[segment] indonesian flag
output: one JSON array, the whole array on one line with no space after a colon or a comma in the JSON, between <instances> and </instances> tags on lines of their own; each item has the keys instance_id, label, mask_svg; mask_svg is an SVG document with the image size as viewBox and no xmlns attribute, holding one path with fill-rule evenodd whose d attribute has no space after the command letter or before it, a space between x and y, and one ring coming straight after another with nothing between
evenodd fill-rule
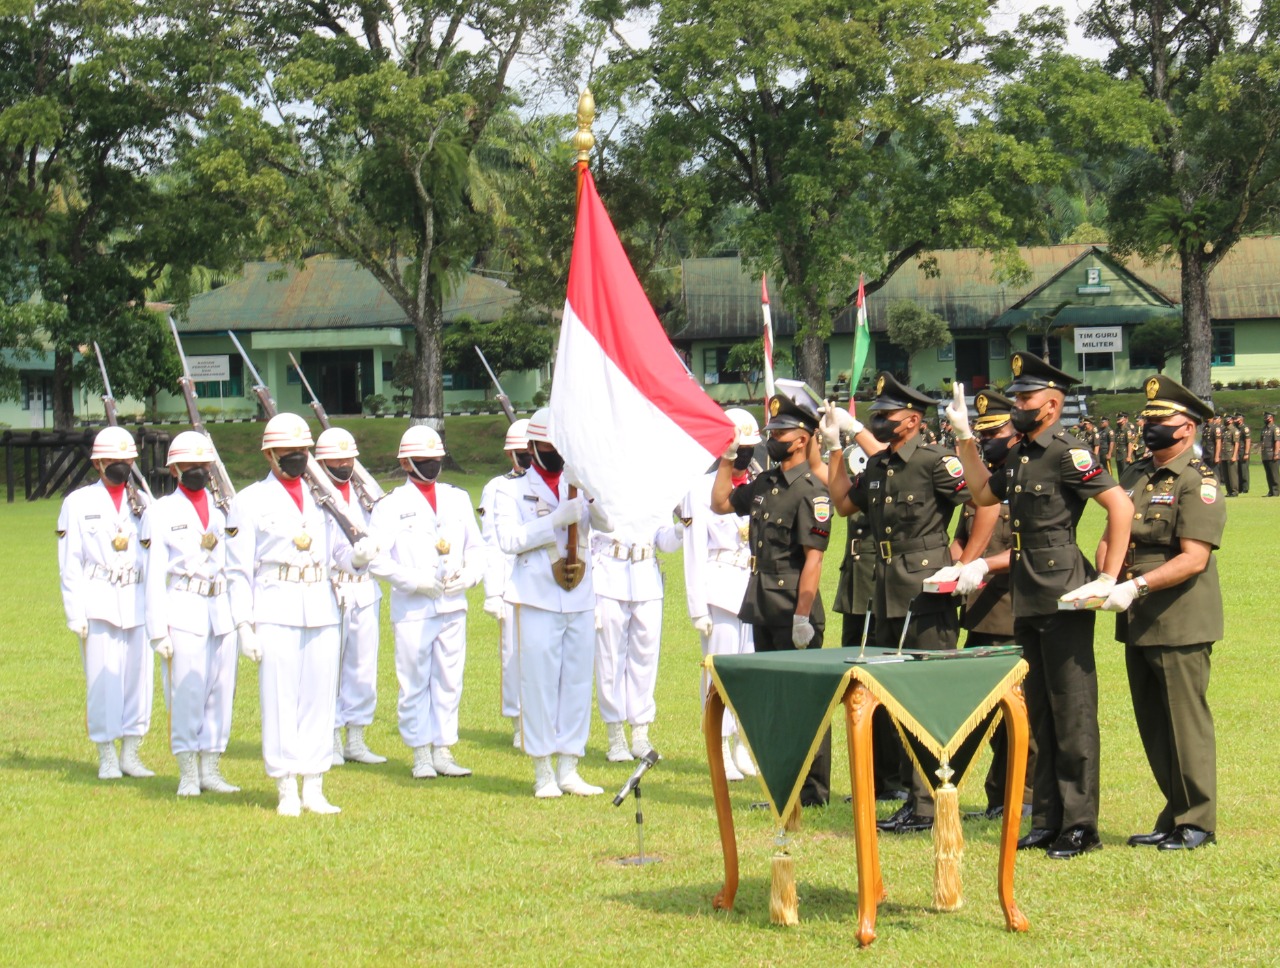
<instances>
[{"instance_id":1,"label":"indonesian flag","mask_svg":"<svg viewBox=\"0 0 1280 968\"><path fill-rule=\"evenodd\" d=\"M773 364L774 350L773 334L771 322L771 309L767 289L767 277L762 273L762 286L761 290L763 325L763 358L765 389L765 404L775 393L775 385Z\"/></svg>"},{"instance_id":2,"label":"indonesian flag","mask_svg":"<svg viewBox=\"0 0 1280 968\"><path fill-rule=\"evenodd\" d=\"M871 342L871 335L869 331L864 284L864 276L860 273L856 304L856 316L852 370L850 374L850 387L849 408L850 412L854 411L854 393L859 385Z\"/></svg>"},{"instance_id":3,"label":"indonesian flag","mask_svg":"<svg viewBox=\"0 0 1280 968\"><path fill-rule=\"evenodd\" d=\"M669 519L672 509L731 441L735 432L731 422L683 367L637 279L587 170L583 175L565 307L553 376L551 435L556 447L586 489L618 527Z\"/></svg>"}]
</instances>

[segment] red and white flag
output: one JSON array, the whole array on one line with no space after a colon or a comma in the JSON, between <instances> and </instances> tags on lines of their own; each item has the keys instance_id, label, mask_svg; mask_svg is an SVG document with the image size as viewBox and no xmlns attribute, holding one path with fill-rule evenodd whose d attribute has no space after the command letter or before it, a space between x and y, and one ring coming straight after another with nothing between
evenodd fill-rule
<instances>
[{"instance_id":1,"label":"red and white flag","mask_svg":"<svg viewBox=\"0 0 1280 968\"><path fill-rule=\"evenodd\" d=\"M775 385L773 364L774 348L773 334L771 322L771 310L767 288L767 277L762 273L762 285L761 290L763 325L763 358L766 406L775 393Z\"/></svg>"},{"instance_id":2,"label":"red and white flag","mask_svg":"<svg viewBox=\"0 0 1280 968\"><path fill-rule=\"evenodd\" d=\"M599 197L589 170L583 174L566 300L553 377L551 435L558 450L592 496L604 506L615 526L669 518L671 510L734 438L732 423L683 367L638 280Z\"/></svg>"}]
</instances>

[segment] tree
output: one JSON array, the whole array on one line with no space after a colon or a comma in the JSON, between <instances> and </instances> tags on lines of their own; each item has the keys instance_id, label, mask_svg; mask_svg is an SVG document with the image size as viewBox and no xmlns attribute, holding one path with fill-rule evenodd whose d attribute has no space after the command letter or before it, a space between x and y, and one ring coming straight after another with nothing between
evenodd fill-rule
<instances>
[{"instance_id":1,"label":"tree","mask_svg":"<svg viewBox=\"0 0 1280 968\"><path fill-rule=\"evenodd\" d=\"M911 381L911 360L916 352L946 345L952 342L952 337L946 322L942 317L910 301L900 299L889 306L887 330L890 341L907 352L908 366L907 383Z\"/></svg>"},{"instance_id":2,"label":"tree","mask_svg":"<svg viewBox=\"0 0 1280 968\"><path fill-rule=\"evenodd\" d=\"M68 427L72 423L74 377L79 347L95 340L116 344L133 359L154 352L162 323L142 310L147 287L171 264L180 268L199 262L215 263L234 245L221 208L181 179L165 184L152 176L177 156L192 118L205 112L225 80L245 67L246 53L233 25L200 0L144 0L122 4L40 0L6 7L0 21L0 234L28 256L37 292L59 311L44 317L42 339L54 355L53 396L55 426ZM122 395L146 396L154 387L154 373L134 383L142 368L132 366L114 389Z\"/></svg>"},{"instance_id":3,"label":"tree","mask_svg":"<svg viewBox=\"0 0 1280 968\"><path fill-rule=\"evenodd\" d=\"M1146 356L1155 361L1157 372L1162 373L1170 358L1179 354L1181 346L1182 326L1180 321L1167 317L1157 317L1148 320L1135 328L1130 335L1130 351Z\"/></svg>"},{"instance_id":4,"label":"tree","mask_svg":"<svg viewBox=\"0 0 1280 968\"><path fill-rule=\"evenodd\" d=\"M1241 236L1272 224L1280 196L1280 50L1275 39L1280 10L1265 2L1251 18L1235 0L1096 0L1081 18L1088 34L1113 45L1104 64L1116 76L1140 84L1151 111L1149 148L1134 153L1110 190L1108 226L1113 251L1178 260L1182 291L1181 380L1189 389L1207 399L1211 398L1212 337L1209 296L1211 274Z\"/></svg>"},{"instance_id":5,"label":"tree","mask_svg":"<svg viewBox=\"0 0 1280 968\"><path fill-rule=\"evenodd\" d=\"M305 240L318 241L357 261L375 277L401 308L417 335L412 418L443 430L442 322L445 296L492 243L495 214L471 176L491 124L516 102L509 75L522 60L552 51L565 5L527 0L447 0L438 4L249 0L240 7L257 28L265 72L240 100L226 100L207 120L199 167L211 192L263 213L274 245L296 254Z\"/></svg>"},{"instance_id":6,"label":"tree","mask_svg":"<svg viewBox=\"0 0 1280 968\"><path fill-rule=\"evenodd\" d=\"M735 344L730 350L726 359L726 369L740 372L752 398L756 396L757 386L763 378L764 364L763 339L753 339ZM775 346L773 364L776 372L794 367L794 362L790 354L784 349Z\"/></svg>"},{"instance_id":7,"label":"tree","mask_svg":"<svg viewBox=\"0 0 1280 968\"><path fill-rule=\"evenodd\" d=\"M484 386L484 398L488 399L492 383L475 350L478 346L496 374L542 368L551 360L555 344L555 333L547 325L514 315L507 315L493 322L482 323L469 319L461 319L447 325L442 338L442 362L445 369L456 375L464 375Z\"/></svg>"}]
</instances>

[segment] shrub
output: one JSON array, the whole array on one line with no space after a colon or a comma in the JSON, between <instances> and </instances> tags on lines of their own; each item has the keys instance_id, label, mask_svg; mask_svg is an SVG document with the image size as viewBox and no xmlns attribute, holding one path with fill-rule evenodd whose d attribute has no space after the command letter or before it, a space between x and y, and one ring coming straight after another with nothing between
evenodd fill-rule
<instances>
[{"instance_id":1,"label":"shrub","mask_svg":"<svg viewBox=\"0 0 1280 968\"><path fill-rule=\"evenodd\" d=\"M385 409L387 405L387 399L384 395L375 393L365 396L362 402L364 411L369 414L376 416L382 413Z\"/></svg>"}]
</instances>

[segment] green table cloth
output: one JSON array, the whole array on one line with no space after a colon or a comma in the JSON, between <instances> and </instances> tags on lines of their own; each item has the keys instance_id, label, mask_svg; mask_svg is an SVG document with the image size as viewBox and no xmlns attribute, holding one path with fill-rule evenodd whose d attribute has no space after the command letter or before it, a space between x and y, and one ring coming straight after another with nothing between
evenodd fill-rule
<instances>
[{"instance_id":1,"label":"green table cloth","mask_svg":"<svg viewBox=\"0 0 1280 968\"><path fill-rule=\"evenodd\" d=\"M982 650L914 656L908 661L874 662L878 656L893 656L896 650L867 648L864 656L873 662L855 663L859 650L839 648L736 655L711 655L704 663L752 750L766 794L780 823L794 808L811 762L836 706L855 680L864 685L892 716L913 758L933 785L941 784L934 772L945 759L960 781L998 720L1000 698L1026 675L1027 667L1016 646L1005 650Z\"/></svg>"}]
</instances>

